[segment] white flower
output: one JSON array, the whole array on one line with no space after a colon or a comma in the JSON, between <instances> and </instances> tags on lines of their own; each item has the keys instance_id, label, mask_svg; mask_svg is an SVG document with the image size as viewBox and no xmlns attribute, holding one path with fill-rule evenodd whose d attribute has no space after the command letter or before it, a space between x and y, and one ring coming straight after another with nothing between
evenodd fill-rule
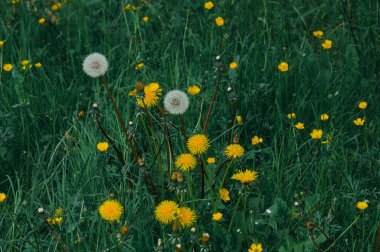
<instances>
[{"instance_id":1,"label":"white flower","mask_svg":"<svg viewBox=\"0 0 380 252\"><path fill-rule=\"evenodd\" d=\"M108 62L105 56L99 53L92 53L87 56L84 60L82 66L85 73L89 76L93 78L96 78L101 76L105 74L108 68Z\"/></svg>"},{"instance_id":2,"label":"white flower","mask_svg":"<svg viewBox=\"0 0 380 252\"><path fill-rule=\"evenodd\" d=\"M44 209L41 207L39 208L38 209L39 214L40 213L44 213Z\"/></svg>"},{"instance_id":3,"label":"white flower","mask_svg":"<svg viewBox=\"0 0 380 252\"><path fill-rule=\"evenodd\" d=\"M184 92L177 90L173 90L169 92L165 95L164 102L164 106L167 111L171 114L182 114L188 109L189 105L189 100L187 96Z\"/></svg>"}]
</instances>

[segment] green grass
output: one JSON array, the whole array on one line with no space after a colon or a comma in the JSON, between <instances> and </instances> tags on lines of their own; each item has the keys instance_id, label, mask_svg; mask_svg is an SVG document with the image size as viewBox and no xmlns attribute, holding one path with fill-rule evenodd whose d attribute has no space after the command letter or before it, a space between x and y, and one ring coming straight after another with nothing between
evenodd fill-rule
<instances>
[{"instance_id":1,"label":"green grass","mask_svg":"<svg viewBox=\"0 0 380 252\"><path fill-rule=\"evenodd\" d=\"M264 251L319 251L332 251L329 242L317 227L308 231L306 223L311 220L328 235L335 251L375 251L380 220L379 205L379 127L380 7L377 1L252 1L215 1L213 10L205 10L202 1L131 1L140 9L127 11L122 8L130 2L104 0L70 1L55 13L50 12L51 1L21 1L16 5L4 0L0 10L0 40L6 40L0 51L0 64L13 63L12 72L0 71L0 192L7 193L7 200L0 204L0 251L62 251L37 209L42 206L50 217L58 207L63 208L63 223L52 227L68 251L152 251L157 245L157 239L164 239L165 251L175 251L169 240L173 226L159 224L154 215L155 206L163 200L173 200L194 210L198 215L195 234L188 228L179 231L183 251L200 251L202 233L209 233L211 251L246 251L253 242L263 243ZM201 174L199 165L195 170L185 174L185 194L181 196L168 190L169 178L167 168L175 169L173 160L167 155L166 136L161 116L156 109L148 109L157 130L157 139L145 113L138 113L135 98L127 95L139 80L144 83L159 82L165 93L173 89L187 90L188 86L196 84L202 89L198 95L190 97L190 108L183 116L188 136L201 132L217 81L216 55L220 55L223 66L220 87L206 132L212 145L202 159L213 156L217 160L215 165L205 165L210 181L206 183L206 196L201 200ZM136 141L143 154L145 166L138 167L106 92L99 79L91 79L82 70L82 60L93 51L103 53L109 61L109 69L105 77L115 98L125 122L133 121L136 128ZM233 115L233 102L226 91L230 85L237 94L237 113L245 120L242 125L234 124L233 135L237 134L245 152L244 156L233 161L224 185L230 192L231 201L227 203L215 199L226 165L215 179L216 170L227 159L224 154L230 121ZM92 103L99 105L100 122L123 154L127 164L122 167L112 146L104 154L96 150L97 143L106 140L93 119ZM98 206L107 198L116 198L125 208L120 222L108 223L98 215ZM178 117L167 115L170 137L175 157L186 151ZM259 174L257 181L248 189L229 179L237 169L255 169ZM321 49L322 40L312 36L314 30L323 30L326 38L334 41L331 50ZM43 63L43 68L20 69L22 59ZM309 135L312 129L323 129L323 140L312 140ZM362 213L355 209L356 202L369 200L369 208ZM223 213L223 221L216 223L210 219L215 209ZM130 231L118 241L116 235L123 223ZM281 61L289 63L289 71L281 72L276 68ZM263 143L253 146L250 139L255 135L262 137ZM214 19L218 16L224 17L225 25L217 28ZM364 127L358 127L352 123L358 117L365 118ZM146 182L148 176L157 186L157 196ZM299 132L293 125L297 121L305 122L305 129ZM368 109L360 110L357 106L360 101L368 101ZM238 61L237 71L227 69L231 61ZM158 151L163 164L164 176L160 177ZM134 182L133 192L128 187L127 172ZM321 113L329 113L329 121L320 121ZM146 65L140 72L133 67L142 62ZM286 115L293 111L298 117L290 121ZM322 145L328 134L333 138L331 143ZM38 24L39 17L46 17L46 25ZM85 117L77 117L80 110L86 111ZM142 22L143 16L149 16L149 23ZM214 181L217 185L213 191L209 185ZM309 238L314 236L316 246Z\"/></svg>"}]
</instances>

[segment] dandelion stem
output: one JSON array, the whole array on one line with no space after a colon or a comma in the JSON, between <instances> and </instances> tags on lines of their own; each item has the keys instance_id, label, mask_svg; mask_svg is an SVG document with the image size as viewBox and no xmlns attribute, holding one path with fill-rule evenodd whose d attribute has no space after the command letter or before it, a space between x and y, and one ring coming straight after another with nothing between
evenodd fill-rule
<instances>
[{"instance_id":1,"label":"dandelion stem","mask_svg":"<svg viewBox=\"0 0 380 252\"><path fill-rule=\"evenodd\" d=\"M237 208L241 200L243 194L242 192L239 196L238 200L235 206L233 214L231 218L231 220L228 228L228 232L229 234L234 220L234 218L236 214Z\"/></svg>"},{"instance_id":2,"label":"dandelion stem","mask_svg":"<svg viewBox=\"0 0 380 252\"><path fill-rule=\"evenodd\" d=\"M184 138L184 144L185 148L187 148L186 146L188 138L186 132L186 130L183 118L182 118L181 114L178 114L179 120L180 120L181 128L182 133Z\"/></svg>"},{"instance_id":3,"label":"dandelion stem","mask_svg":"<svg viewBox=\"0 0 380 252\"><path fill-rule=\"evenodd\" d=\"M233 113L230 124L228 135L227 141L227 145L229 145L231 141L232 131L233 125L236 117L237 109L237 99L234 99L233 104Z\"/></svg>"},{"instance_id":4,"label":"dandelion stem","mask_svg":"<svg viewBox=\"0 0 380 252\"><path fill-rule=\"evenodd\" d=\"M62 251L67 252L68 252L67 248L66 247L60 239L60 238L55 232L51 226L46 220L45 222L48 226L50 231L52 234L54 238L58 243L60 246Z\"/></svg>"}]
</instances>

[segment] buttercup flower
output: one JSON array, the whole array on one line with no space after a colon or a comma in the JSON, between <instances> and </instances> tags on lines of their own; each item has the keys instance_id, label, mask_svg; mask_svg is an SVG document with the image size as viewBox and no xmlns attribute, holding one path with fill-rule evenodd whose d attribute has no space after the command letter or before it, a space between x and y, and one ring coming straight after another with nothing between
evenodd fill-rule
<instances>
[{"instance_id":1,"label":"buttercup flower","mask_svg":"<svg viewBox=\"0 0 380 252\"><path fill-rule=\"evenodd\" d=\"M140 63L136 65L134 69L137 71L140 70L145 66L144 63Z\"/></svg>"},{"instance_id":2,"label":"buttercup flower","mask_svg":"<svg viewBox=\"0 0 380 252\"><path fill-rule=\"evenodd\" d=\"M101 217L105 220L111 222L118 220L119 220L123 212L123 207L118 200L106 200L100 205L98 210Z\"/></svg>"},{"instance_id":3,"label":"buttercup flower","mask_svg":"<svg viewBox=\"0 0 380 252\"><path fill-rule=\"evenodd\" d=\"M5 41L1 40L0 41L0 47L1 49L4 45Z\"/></svg>"},{"instance_id":4,"label":"buttercup flower","mask_svg":"<svg viewBox=\"0 0 380 252\"><path fill-rule=\"evenodd\" d=\"M262 244L260 243L252 243L249 249L248 248L248 252L261 252L263 251Z\"/></svg>"},{"instance_id":5,"label":"buttercup flower","mask_svg":"<svg viewBox=\"0 0 380 252\"><path fill-rule=\"evenodd\" d=\"M163 95L162 94L162 90L159 84L157 83L151 83L145 86L144 87L144 95L143 99L139 97L137 99L137 104L141 107L145 107L149 108L153 106L156 106L159 100L159 96Z\"/></svg>"},{"instance_id":6,"label":"buttercup flower","mask_svg":"<svg viewBox=\"0 0 380 252\"><path fill-rule=\"evenodd\" d=\"M214 164L216 161L217 160L213 157L209 157L207 160L207 163L210 164Z\"/></svg>"},{"instance_id":7,"label":"buttercup flower","mask_svg":"<svg viewBox=\"0 0 380 252\"><path fill-rule=\"evenodd\" d=\"M127 11L129 11L131 8L131 4L128 4L124 6L124 10Z\"/></svg>"},{"instance_id":8,"label":"buttercup flower","mask_svg":"<svg viewBox=\"0 0 380 252\"><path fill-rule=\"evenodd\" d=\"M163 201L156 207L155 212L155 216L158 221L163 224L167 224L171 222L177 218L180 212L180 210L178 204L173 201L170 201L166 200L164 201Z\"/></svg>"},{"instance_id":9,"label":"buttercup flower","mask_svg":"<svg viewBox=\"0 0 380 252\"><path fill-rule=\"evenodd\" d=\"M278 69L282 72L284 72L288 71L288 63L284 62L282 62L278 65Z\"/></svg>"},{"instance_id":10,"label":"buttercup flower","mask_svg":"<svg viewBox=\"0 0 380 252\"><path fill-rule=\"evenodd\" d=\"M36 68L41 68L42 67L42 63L38 62L34 65Z\"/></svg>"},{"instance_id":11,"label":"buttercup flower","mask_svg":"<svg viewBox=\"0 0 380 252\"><path fill-rule=\"evenodd\" d=\"M189 105L189 100L187 94L179 90L172 90L167 93L164 99L164 106L167 111L171 114L177 115L179 114L183 114L188 109Z\"/></svg>"},{"instance_id":12,"label":"buttercup flower","mask_svg":"<svg viewBox=\"0 0 380 252\"><path fill-rule=\"evenodd\" d=\"M325 113L320 115L320 119L321 121L325 121L329 119L329 115Z\"/></svg>"},{"instance_id":13,"label":"buttercup flower","mask_svg":"<svg viewBox=\"0 0 380 252\"><path fill-rule=\"evenodd\" d=\"M3 66L3 70L8 72L12 71L13 67L13 65L11 64L4 64Z\"/></svg>"},{"instance_id":14,"label":"buttercup flower","mask_svg":"<svg viewBox=\"0 0 380 252\"><path fill-rule=\"evenodd\" d=\"M323 31L319 30L317 30L313 32L313 35L318 38L323 38L323 34L324 35Z\"/></svg>"},{"instance_id":15,"label":"buttercup flower","mask_svg":"<svg viewBox=\"0 0 380 252\"><path fill-rule=\"evenodd\" d=\"M365 201L359 201L358 203L357 201L356 208L359 209L361 211L363 211L367 209L368 207L368 203Z\"/></svg>"},{"instance_id":16,"label":"buttercup flower","mask_svg":"<svg viewBox=\"0 0 380 252\"><path fill-rule=\"evenodd\" d=\"M209 1L204 4L204 8L208 10L212 9L214 6L214 4L210 1Z\"/></svg>"},{"instance_id":17,"label":"buttercup flower","mask_svg":"<svg viewBox=\"0 0 380 252\"><path fill-rule=\"evenodd\" d=\"M236 118L238 124L241 125L243 124L243 120L242 116L238 115Z\"/></svg>"},{"instance_id":18,"label":"buttercup flower","mask_svg":"<svg viewBox=\"0 0 380 252\"><path fill-rule=\"evenodd\" d=\"M181 170L186 172L195 168L197 163L196 160L196 159L192 154L188 153L183 153L185 154L182 154L176 158L175 165L176 167L181 169Z\"/></svg>"},{"instance_id":19,"label":"buttercup flower","mask_svg":"<svg viewBox=\"0 0 380 252\"><path fill-rule=\"evenodd\" d=\"M221 17L217 17L216 19L215 17L215 22L217 26L223 26L224 24L224 19Z\"/></svg>"},{"instance_id":20,"label":"buttercup flower","mask_svg":"<svg viewBox=\"0 0 380 252\"><path fill-rule=\"evenodd\" d=\"M231 144L226 147L225 153L228 158L235 158L243 156L245 150L244 149L240 144Z\"/></svg>"},{"instance_id":21,"label":"buttercup flower","mask_svg":"<svg viewBox=\"0 0 380 252\"><path fill-rule=\"evenodd\" d=\"M187 90L187 91L190 95L194 96L200 92L200 88L196 85L192 85L194 86L189 86Z\"/></svg>"},{"instance_id":22,"label":"buttercup flower","mask_svg":"<svg viewBox=\"0 0 380 252\"><path fill-rule=\"evenodd\" d=\"M236 180L243 184L248 184L253 182L257 179L258 175L256 171L246 169L245 171L238 170L238 172L234 174L231 178L231 179Z\"/></svg>"},{"instance_id":23,"label":"buttercup flower","mask_svg":"<svg viewBox=\"0 0 380 252\"><path fill-rule=\"evenodd\" d=\"M263 142L263 138L256 136L254 136L251 140L252 145L258 145L258 144Z\"/></svg>"},{"instance_id":24,"label":"buttercup flower","mask_svg":"<svg viewBox=\"0 0 380 252\"><path fill-rule=\"evenodd\" d=\"M1 192L0 193L0 203L4 202L6 200L7 196L5 193Z\"/></svg>"},{"instance_id":25,"label":"buttercup flower","mask_svg":"<svg viewBox=\"0 0 380 252\"><path fill-rule=\"evenodd\" d=\"M97 149L101 152L106 152L108 150L109 146L110 145L106 142L101 142L97 144Z\"/></svg>"},{"instance_id":26,"label":"buttercup flower","mask_svg":"<svg viewBox=\"0 0 380 252\"><path fill-rule=\"evenodd\" d=\"M310 134L311 138L314 139L318 139L322 138L323 133L322 129L313 129L313 130Z\"/></svg>"},{"instance_id":27,"label":"buttercup flower","mask_svg":"<svg viewBox=\"0 0 380 252\"><path fill-rule=\"evenodd\" d=\"M223 215L222 213L218 212L214 213L212 216L212 220L216 221L220 221L222 219Z\"/></svg>"},{"instance_id":28,"label":"buttercup flower","mask_svg":"<svg viewBox=\"0 0 380 252\"><path fill-rule=\"evenodd\" d=\"M232 69L235 70L238 66L237 62L233 61L234 62L231 62L229 66L231 70Z\"/></svg>"},{"instance_id":29,"label":"buttercup flower","mask_svg":"<svg viewBox=\"0 0 380 252\"><path fill-rule=\"evenodd\" d=\"M225 188L221 188L219 192L220 199L224 201L225 202L231 201L230 200L229 191Z\"/></svg>"},{"instance_id":30,"label":"buttercup flower","mask_svg":"<svg viewBox=\"0 0 380 252\"><path fill-rule=\"evenodd\" d=\"M304 124L302 122L298 122L298 123L294 125L296 129L301 130L305 129L304 128Z\"/></svg>"},{"instance_id":31,"label":"buttercup flower","mask_svg":"<svg viewBox=\"0 0 380 252\"><path fill-rule=\"evenodd\" d=\"M95 78L99 77L103 75L107 72L108 68L108 62L105 56L99 53L95 52L87 56L84 60L82 66L85 73L89 76L93 78Z\"/></svg>"},{"instance_id":32,"label":"buttercup flower","mask_svg":"<svg viewBox=\"0 0 380 252\"><path fill-rule=\"evenodd\" d=\"M209 147L209 143L208 139L205 135L201 134L197 134L192 136L188 139L187 146L191 154L196 155L205 153L208 149Z\"/></svg>"},{"instance_id":33,"label":"buttercup flower","mask_svg":"<svg viewBox=\"0 0 380 252\"><path fill-rule=\"evenodd\" d=\"M294 113L290 113L287 115L288 119L295 119L296 118L296 114Z\"/></svg>"},{"instance_id":34,"label":"buttercup flower","mask_svg":"<svg viewBox=\"0 0 380 252\"><path fill-rule=\"evenodd\" d=\"M41 25L46 23L46 19L44 18L40 18L38 21L39 25L40 23Z\"/></svg>"},{"instance_id":35,"label":"buttercup flower","mask_svg":"<svg viewBox=\"0 0 380 252\"><path fill-rule=\"evenodd\" d=\"M358 118L354 120L353 119L353 123L357 126L363 126L365 121L365 118L361 119L363 118Z\"/></svg>"},{"instance_id":36,"label":"buttercup flower","mask_svg":"<svg viewBox=\"0 0 380 252\"><path fill-rule=\"evenodd\" d=\"M326 39L322 44L323 49L328 49L332 48L332 45L333 41Z\"/></svg>"},{"instance_id":37,"label":"buttercup flower","mask_svg":"<svg viewBox=\"0 0 380 252\"><path fill-rule=\"evenodd\" d=\"M368 105L367 102L363 101L359 103L358 106L359 108L363 110L366 109L367 105Z\"/></svg>"},{"instance_id":38,"label":"buttercup flower","mask_svg":"<svg viewBox=\"0 0 380 252\"><path fill-rule=\"evenodd\" d=\"M148 16L144 16L143 19L144 22L148 22L149 21L149 17Z\"/></svg>"},{"instance_id":39,"label":"buttercup flower","mask_svg":"<svg viewBox=\"0 0 380 252\"><path fill-rule=\"evenodd\" d=\"M181 207L179 212L178 219L179 222L183 228L190 227L193 225L197 218L197 217L194 211L187 207Z\"/></svg>"}]
</instances>

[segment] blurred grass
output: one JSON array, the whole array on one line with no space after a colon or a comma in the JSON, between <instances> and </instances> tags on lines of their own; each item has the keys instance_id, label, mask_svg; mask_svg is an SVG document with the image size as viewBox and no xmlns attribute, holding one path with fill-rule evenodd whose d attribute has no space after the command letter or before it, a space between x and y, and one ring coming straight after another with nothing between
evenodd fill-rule
<instances>
[{"instance_id":1,"label":"blurred grass","mask_svg":"<svg viewBox=\"0 0 380 252\"><path fill-rule=\"evenodd\" d=\"M0 242L5 250L16 251L34 244L38 249L52 250L57 246L35 214L40 205L51 211L61 206L65 211L64 241L75 250L89 251L96 247L105 249L113 244L111 235L107 233L110 224L99 222L96 208L112 192L125 199L126 219L132 234L126 251L152 249L165 231L158 228L152 215L154 204L141 180L141 175L128 154L127 166L120 170L114 156L97 154L95 145L103 138L89 115L93 102L98 103L102 114L102 122L125 154L129 151L108 99L99 81L87 78L81 68L82 60L89 53L97 51L105 54L110 63L107 78L126 122L132 120L136 124L134 99L127 97L137 81L160 83L165 91L175 88L183 90L195 83L202 87L201 97L191 97L192 104L185 119L189 135L194 129L203 103L203 115L210 102L216 81L214 58L220 54L226 66L235 59L239 64L237 82L234 86L238 94L238 114L244 117L244 125L236 129L248 154L234 166L241 169L254 167L260 171L260 178L247 207L263 212L273 204L276 198L281 199L289 210L301 191L305 200L305 211L314 217L316 222L325 224L329 233L336 236L355 219L354 203L359 199L369 199L371 208L365 220L366 240L357 240L358 228L351 230L337 244L336 251L373 251L379 213L375 206L378 202L379 160L378 116L380 53L379 5L377 1L227 1L217 2L213 10L205 11L203 2L183 1L134 2L141 8L136 12L123 10L124 2L95 0L66 2L56 14L56 24L49 17L49 3L44 1L22 1L16 5L4 0L0 13L0 40L7 40L0 50L0 64L13 63L15 69L10 73L0 71L1 123L2 134L1 149L0 191L6 192L20 227L1 217ZM297 226L288 212L279 214L279 228L255 233L270 251L280 251L281 246L292 252L292 245L308 239L294 233L305 232L306 226ZM208 129L210 140L227 131L232 106L227 97L228 80L224 77ZM248 238L214 233L222 242L215 244L234 252L248 247ZM309 133L314 128L321 128L333 138L331 145L321 145L310 140ZM320 40L312 36L312 31L322 29L326 38L333 40L333 49L324 51ZM227 135L223 135L208 152L221 160ZM124 175L127 169L131 171L137 184L135 195L128 194ZM285 116L294 111L298 119L306 124L306 131L296 131ZM21 59L43 62L43 68L21 71ZM200 218L197 223L208 223L207 203L199 202ZM363 128L356 128L351 121L364 112L367 120ZM265 139L261 147L249 147L252 135L260 135ZM184 149L179 132L172 132L175 149ZM290 70L283 75L276 68L281 61L289 62ZM360 100L367 100L370 106L363 112L356 109ZM224 27L215 27L215 16L222 16L226 21ZM332 119L320 123L319 116L327 112ZM134 66L142 61L145 65L143 71L133 71ZM39 17L46 17L48 24L38 25ZM87 115L79 120L77 114L82 109ZM72 243L79 237L85 241L81 245ZM141 21L144 15L151 17L148 23ZM239 218L236 227L245 225ZM144 136L140 134L139 142L144 142ZM154 158L147 156L147 164ZM205 232L212 229L204 226Z\"/></svg>"}]
</instances>

